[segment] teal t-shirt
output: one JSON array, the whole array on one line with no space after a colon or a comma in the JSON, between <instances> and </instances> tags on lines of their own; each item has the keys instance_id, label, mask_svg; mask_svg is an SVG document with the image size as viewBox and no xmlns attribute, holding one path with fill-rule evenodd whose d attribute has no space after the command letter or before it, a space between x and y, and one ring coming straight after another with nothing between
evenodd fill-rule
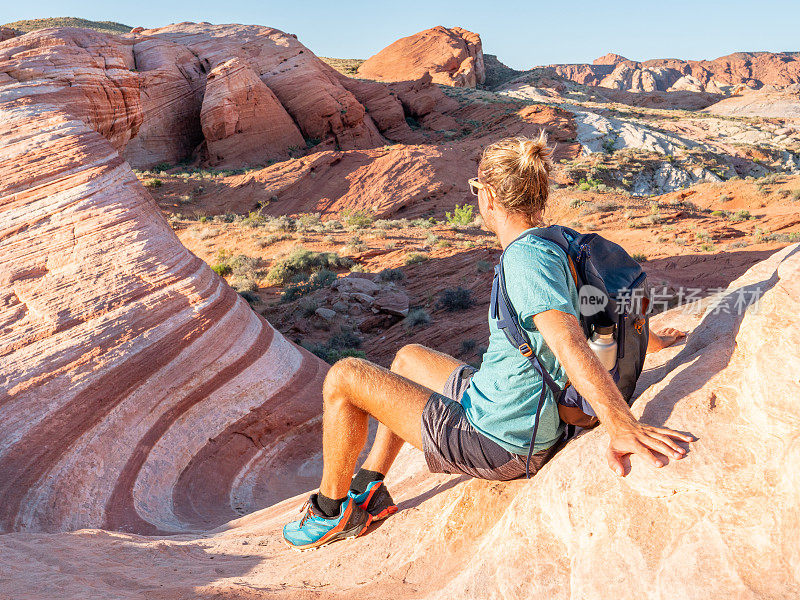
<instances>
[{"instance_id":1,"label":"teal t-shirt","mask_svg":"<svg viewBox=\"0 0 800 600\"><path fill-rule=\"evenodd\" d=\"M490 335L489 345L480 368L474 375L461 400L466 416L476 429L510 452L525 456L528 452L543 380L529 360L521 355L496 325L493 319L489 318ZM565 253L554 243L530 235L513 242L505 251L503 262L507 292L523 328L527 331L533 349L548 372L559 385L563 386L567 379L566 373L534 324L532 315L553 309L579 316L579 297ZM563 424L559 418L555 398L548 387L545 403L541 411L534 452L540 451L553 445L563 433Z\"/></svg>"}]
</instances>

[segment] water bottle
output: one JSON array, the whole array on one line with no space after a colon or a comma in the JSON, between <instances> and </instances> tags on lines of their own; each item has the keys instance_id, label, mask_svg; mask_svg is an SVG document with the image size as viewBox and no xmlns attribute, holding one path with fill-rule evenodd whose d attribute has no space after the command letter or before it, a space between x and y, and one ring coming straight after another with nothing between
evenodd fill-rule
<instances>
[{"instance_id":1,"label":"water bottle","mask_svg":"<svg viewBox=\"0 0 800 600\"><path fill-rule=\"evenodd\" d=\"M614 337L615 325L610 325L597 327L594 332L588 343L606 369L610 372L616 364L617 356L617 343Z\"/></svg>"}]
</instances>

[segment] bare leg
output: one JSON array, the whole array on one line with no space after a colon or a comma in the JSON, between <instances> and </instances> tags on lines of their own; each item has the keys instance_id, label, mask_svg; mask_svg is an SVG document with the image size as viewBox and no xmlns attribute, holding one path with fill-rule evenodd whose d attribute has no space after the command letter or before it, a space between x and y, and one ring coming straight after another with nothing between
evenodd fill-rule
<instances>
[{"instance_id":1,"label":"bare leg","mask_svg":"<svg viewBox=\"0 0 800 600\"><path fill-rule=\"evenodd\" d=\"M441 392L448 377L453 370L464 363L448 355L418 344L405 345L398 351L390 367L391 371L419 384L433 391ZM401 438L380 422L369 454L362 466L365 469L381 473L385 475L394 461L404 442Z\"/></svg>"},{"instance_id":2,"label":"bare leg","mask_svg":"<svg viewBox=\"0 0 800 600\"><path fill-rule=\"evenodd\" d=\"M339 361L330 369L323 386L324 411L323 416L323 474L320 492L330 498L341 498L347 494L357 458L367 439L368 417L372 416L404 440L421 449L422 444L420 427L422 411L431 391L426 388L388 370L365 360L353 358L346 358Z\"/></svg>"}]
</instances>

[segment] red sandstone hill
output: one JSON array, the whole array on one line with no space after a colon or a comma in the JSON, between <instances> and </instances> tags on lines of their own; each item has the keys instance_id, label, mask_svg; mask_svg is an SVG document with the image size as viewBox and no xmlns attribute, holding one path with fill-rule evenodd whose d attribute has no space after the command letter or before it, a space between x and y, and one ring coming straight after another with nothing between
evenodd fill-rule
<instances>
[{"instance_id":1,"label":"red sandstone hill","mask_svg":"<svg viewBox=\"0 0 800 600\"><path fill-rule=\"evenodd\" d=\"M358 69L358 76L384 81L400 81L415 80L425 74L430 74L434 83L457 87L473 87L484 82L486 76L480 35L458 27L448 28L438 26L398 40L364 62Z\"/></svg>"},{"instance_id":2,"label":"red sandstone hill","mask_svg":"<svg viewBox=\"0 0 800 600\"><path fill-rule=\"evenodd\" d=\"M659 59L643 61L632 61L614 53L595 59L594 64L573 64L551 65L547 68L562 77L582 84L636 92L669 91L686 90L700 92L729 93L739 85L757 89L766 86L786 86L800 82L800 53L739 52L711 60L699 60Z\"/></svg>"}]
</instances>

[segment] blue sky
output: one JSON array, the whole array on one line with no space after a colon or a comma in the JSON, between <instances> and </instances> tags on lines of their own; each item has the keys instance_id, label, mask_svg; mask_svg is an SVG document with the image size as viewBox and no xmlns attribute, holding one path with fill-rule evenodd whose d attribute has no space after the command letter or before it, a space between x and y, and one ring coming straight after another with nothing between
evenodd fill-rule
<instances>
[{"instance_id":1,"label":"blue sky","mask_svg":"<svg viewBox=\"0 0 800 600\"><path fill-rule=\"evenodd\" d=\"M413 0L357 2L303 1L202 0L114 2L94 0L40 0L30 3L5 3L0 19L4 22L50 16L78 16L91 19L119 21L134 26L152 27L183 21L235 22L268 25L297 35L300 40L318 55L348 58L367 58L396 39L436 25L463 27L481 34L485 52L497 55L505 64L520 69L551 63L589 62L610 50L636 60L671 57L689 59L715 58L732 52L752 50L800 51L800 2L765 0L759 2L732 0L719 2L674 0L662 1L584 2L497 2Z\"/></svg>"}]
</instances>

